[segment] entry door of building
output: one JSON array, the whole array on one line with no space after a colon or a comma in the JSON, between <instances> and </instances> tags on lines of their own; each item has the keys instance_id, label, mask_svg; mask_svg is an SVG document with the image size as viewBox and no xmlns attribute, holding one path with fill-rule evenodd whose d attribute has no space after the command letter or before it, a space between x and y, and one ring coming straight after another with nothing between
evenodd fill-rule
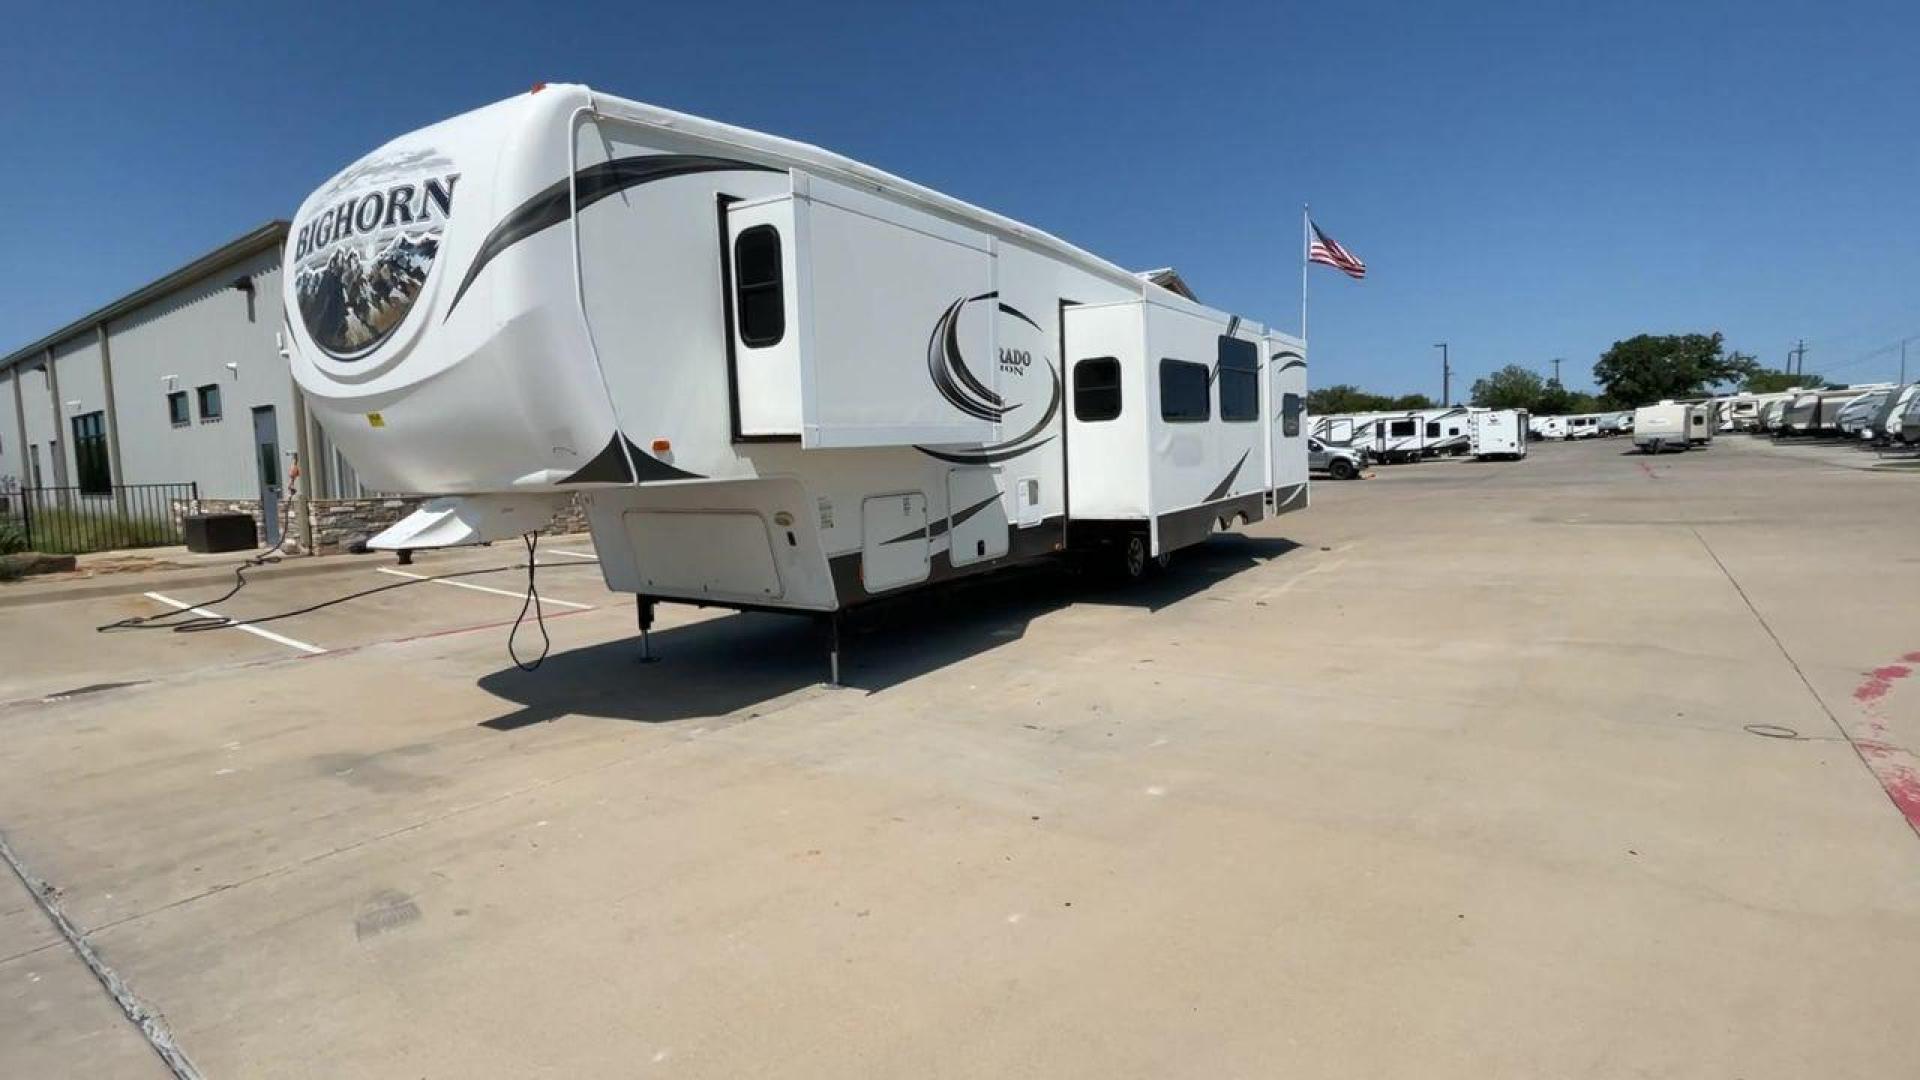
<instances>
[{"instance_id":1,"label":"entry door of building","mask_svg":"<svg viewBox=\"0 0 1920 1080\"><path fill-rule=\"evenodd\" d=\"M280 502L282 487L275 408L271 405L252 408L252 415L258 477L260 508L266 544L271 547L281 542Z\"/></svg>"}]
</instances>

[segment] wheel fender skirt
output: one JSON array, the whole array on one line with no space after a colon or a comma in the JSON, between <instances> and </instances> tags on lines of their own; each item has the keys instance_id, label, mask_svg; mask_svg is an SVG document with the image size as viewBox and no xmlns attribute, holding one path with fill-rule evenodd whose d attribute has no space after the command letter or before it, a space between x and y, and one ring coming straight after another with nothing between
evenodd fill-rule
<instances>
[{"instance_id":1,"label":"wheel fender skirt","mask_svg":"<svg viewBox=\"0 0 1920 1080\"><path fill-rule=\"evenodd\" d=\"M367 547L378 550L427 549L471 545L514 537L543 528L571 497L570 492L481 494L433 499L371 539Z\"/></svg>"}]
</instances>

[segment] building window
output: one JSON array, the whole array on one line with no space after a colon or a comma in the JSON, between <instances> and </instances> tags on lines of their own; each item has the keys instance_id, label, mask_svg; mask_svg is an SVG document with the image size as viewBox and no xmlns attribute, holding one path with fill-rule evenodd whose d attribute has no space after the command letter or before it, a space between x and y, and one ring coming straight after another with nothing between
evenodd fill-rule
<instances>
[{"instance_id":1,"label":"building window","mask_svg":"<svg viewBox=\"0 0 1920 1080\"><path fill-rule=\"evenodd\" d=\"M111 491L111 478L103 411L97 411L72 418L74 448L80 491L85 494L104 494Z\"/></svg>"},{"instance_id":2,"label":"building window","mask_svg":"<svg viewBox=\"0 0 1920 1080\"><path fill-rule=\"evenodd\" d=\"M202 423L218 421L222 415L220 387L216 384L209 384L198 387L196 391L200 419Z\"/></svg>"},{"instance_id":3,"label":"building window","mask_svg":"<svg viewBox=\"0 0 1920 1080\"><path fill-rule=\"evenodd\" d=\"M778 231L772 225L757 225L742 231L734 243L736 308L739 314L740 336L743 343L750 348L764 348L777 344L784 337L784 302L780 240Z\"/></svg>"},{"instance_id":4,"label":"building window","mask_svg":"<svg viewBox=\"0 0 1920 1080\"><path fill-rule=\"evenodd\" d=\"M1209 390L1209 369L1205 365L1163 357L1160 363L1160 407L1163 420L1170 422L1203 422L1211 419L1211 404Z\"/></svg>"},{"instance_id":5,"label":"building window","mask_svg":"<svg viewBox=\"0 0 1920 1080\"><path fill-rule=\"evenodd\" d=\"M185 391L175 391L167 394L167 402L171 424L176 427L185 426L191 423L188 396Z\"/></svg>"},{"instance_id":6,"label":"building window","mask_svg":"<svg viewBox=\"0 0 1920 1080\"><path fill-rule=\"evenodd\" d=\"M1257 346L1252 341L1222 336L1218 340L1218 377L1221 420L1231 422L1249 422L1259 419L1259 363Z\"/></svg>"},{"instance_id":7,"label":"building window","mask_svg":"<svg viewBox=\"0 0 1920 1080\"><path fill-rule=\"evenodd\" d=\"M1390 436L1394 438L1410 438L1416 435L1416 422L1410 419L1392 421L1389 430Z\"/></svg>"},{"instance_id":8,"label":"building window","mask_svg":"<svg viewBox=\"0 0 1920 1080\"><path fill-rule=\"evenodd\" d=\"M1074 411L1076 419L1083 422L1100 422L1113 420L1120 415L1122 402L1119 363L1115 357L1102 357L1079 360L1074 367Z\"/></svg>"},{"instance_id":9,"label":"building window","mask_svg":"<svg viewBox=\"0 0 1920 1080\"><path fill-rule=\"evenodd\" d=\"M1283 437L1296 437L1300 434L1303 400L1300 395L1293 393L1284 393L1282 401L1282 415Z\"/></svg>"}]
</instances>

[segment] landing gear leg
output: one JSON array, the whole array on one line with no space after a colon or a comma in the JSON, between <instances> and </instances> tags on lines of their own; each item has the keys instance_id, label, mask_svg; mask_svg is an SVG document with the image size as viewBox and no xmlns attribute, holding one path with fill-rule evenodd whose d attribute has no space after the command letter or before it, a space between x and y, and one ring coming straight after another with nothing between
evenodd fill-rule
<instances>
[{"instance_id":1,"label":"landing gear leg","mask_svg":"<svg viewBox=\"0 0 1920 1080\"><path fill-rule=\"evenodd\" d=\"M830 685L836 687L842 685L840 677L843 621L841 612L836 610L828 616Z\"/></svg>"},{"instance_id":2,"label":"landing gear leg","mask_svg":"<svg viewBox=\"0 0 1920 1080\"><path fill-rule=\"evenodd\" d=\"M638 660L642 663L658 663L658 657L654 656L651 649L650 631L655 615L655 601L645 597L639 597L637 605L637 619L641 637L641 654Z\"/></svg>"}]
</instances>

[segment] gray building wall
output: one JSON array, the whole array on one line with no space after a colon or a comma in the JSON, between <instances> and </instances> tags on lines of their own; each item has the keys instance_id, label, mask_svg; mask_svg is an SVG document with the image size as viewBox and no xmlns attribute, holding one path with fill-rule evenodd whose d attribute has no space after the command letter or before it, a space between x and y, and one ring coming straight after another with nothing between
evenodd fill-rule
<instances>
[{"instance_id":1,"label":"gray building wall","mask_svg":"<svg viewBox=\"0 0 1920 1080\"><path fill-rule=\"evenodd\" d=\"M20 468L24 446L13 393L15 376L11 370L0 371L0 492L10 492L25 484Z\"/></svg>"},{"instance_id":2,"label":"gray building wall","mask_svg":"<svg viewBox=\"0 0 1920 1080\"><path fill-rule=\"evenodd\" d=\"M250 499L259 497L252 410L271 406L278 429L282 477L298 444L291 375L277 340L282 314L278 252L268 250L108 324L124 484L198 482L202 498ZM166 396L172 390L186 391L193 420L178 428L171 423ZM223 413L217 421L204 418L199 410L198 387L219 386ZM232 284L243 276L254 284L251 298ZM68 397L65 373L62 369L62 393Z\"/></svg>"},{"instance_id":3,"label":"gray building wall","mask_svg":"<svg viewBox=\"0 0 1920 1080\"><path fill-rule=\"evenodd\" d=\"M51 486L62 484L65 473L64 462L56 463L56 457L65 454L64 440L58 434L57 419L51 395L49 374L42 368L44 357L37 361L30 361L16 369L20 382L21 399L25 418L28 463L26 475L32 477L32 463L38 461L41 483Z\"/></svg>"},{"instance_id":4,"label":"gray building wall","mask_svg":"<svg viewBox=\"0 0 1920 1080\"><path fill-rule=\"evenodd\" d=\"M74 446L72 418L106 408L96 336L90 335L56 345L51 352L59 399L56 413L50 420L59 440L65 485L74 485L80 482Z\"/></svg>"}]
</instances>

